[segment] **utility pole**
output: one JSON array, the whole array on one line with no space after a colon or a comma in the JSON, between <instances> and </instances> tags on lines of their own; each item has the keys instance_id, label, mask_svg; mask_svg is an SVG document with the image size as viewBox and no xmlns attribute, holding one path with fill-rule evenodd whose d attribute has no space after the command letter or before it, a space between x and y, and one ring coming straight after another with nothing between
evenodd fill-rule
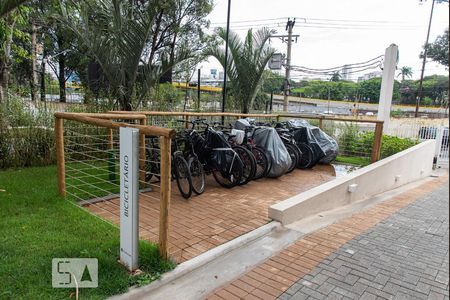
<instances>
[{"instance_id":1,"label":"utility pole","mask_svg":"<svg viewBox=\"0 0 450 300\"><path fill-rule=\"evenodd\" d=\"M428 29L425 46L423 57L422 67L420 80L419 85L419 87L418 96L416 100L415 117L416 118L418 117L419 105L419 104L422 100L423 96L423 80L426 61L427 56L428 44L431 26L433 13L434 8L435 0L433 0L432 3L430 16L429 20Z\"/></svg>"},{"instance_id":2,"label":"utility pole","mask_svg":"<svg viewBox=\"0 0 450 300\"><path fill-rule=\"evenodd\" d=\"M228 50L229 34L230 20L230 16L231 0L228 0L227 21L226 39L225 44L225 55L224 78L222 96L223 96L222 101L222 113L226 112L225 111L227 92L227 81L228 55ZM224 116L222 116L222 124L224 124Z\"/></svg>"},{"instance_id":3,"label":"utility pole","mask_svg":"<svg viewBox=\"0 0 450 300\"><path fill-rule=\"evenodd\" d=\"M292 30L295 24L295 18L291 21L289 17L288 19L286 29L288 31L287 52L285 71L284 97L283 110L283 111L287 112L288 110L288 105L289 103L288 98L290 91L290 74L291 58L292 36Z\"/></svg>"}]
</instances>

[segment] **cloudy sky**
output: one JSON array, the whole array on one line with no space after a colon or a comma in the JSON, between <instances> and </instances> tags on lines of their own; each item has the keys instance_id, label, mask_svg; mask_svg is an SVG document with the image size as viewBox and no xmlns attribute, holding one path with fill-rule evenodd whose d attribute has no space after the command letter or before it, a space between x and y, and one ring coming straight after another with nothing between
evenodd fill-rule
<instances>
[{"instance_id":1,"label":"cloudy sky","mask_svg":"<svg viewBox=\"0 0 450 300\"><path fill-rule=\"evenodd\" d=\"M292 49L292 64L314 68L327 68L366 61L384 53L386 47L393 43L399 45L399 67L408 66L413 69L413 78L420 78L421 61L419 54L425 41L432 0L425 1L415 0L282 0L275 1L258 0L231 0L231 29L242 35L250 28L255 29L264 26L277 30L278 34L288 34L285 30L287 17L297 18L293 33L301 36ZM448 27L449 19L449 7L447 3L436 3L434 11L430 39L430 43ZM215 0L215 7L210 17L211 27L226 26L227 0ZM433 62L428 62L425 74L449 74L444 68ZM286 44L277 39L272 39L271 45L281 52L286 53ZM219 67L218 62L211 58L208 63L203 64L203 68ZM362 74L353 74L355 79ZM293 77L301 75L294 72Z\"/></svg>"}]
</instances>

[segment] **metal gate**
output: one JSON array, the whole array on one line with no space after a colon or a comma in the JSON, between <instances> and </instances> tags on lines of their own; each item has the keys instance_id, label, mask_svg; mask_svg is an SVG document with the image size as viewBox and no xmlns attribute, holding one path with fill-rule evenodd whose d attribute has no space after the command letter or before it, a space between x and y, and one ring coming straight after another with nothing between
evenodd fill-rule
<instances>
[{"instance_id":1,"label":"metal gate","mask_svg":"<svg viewBox=\"0 0 450 300\"><path fill-rule=\"evenodd\" d=\"M436 160L436 167L441 168L449 168L449 127L440 127L438 131L438 133L436 137L436 150L435 154Z\"/></svg>"}]
</instances>

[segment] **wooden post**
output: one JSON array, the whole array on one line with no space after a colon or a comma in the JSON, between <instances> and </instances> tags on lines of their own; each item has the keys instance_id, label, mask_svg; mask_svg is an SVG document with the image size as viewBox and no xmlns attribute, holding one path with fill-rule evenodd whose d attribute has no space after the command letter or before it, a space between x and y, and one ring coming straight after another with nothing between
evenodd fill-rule
<instances>
[{"instance_id":1,"label":"wooden post","mask_svg":"<svg viewBox=\"0 0 450 300\"><path fill-rule=\"evenodd\" d=\"M139 176L141 184L140 185L143 189L145 186L145 174L146 156L145 139L145 135L144 133L140 133L139 143L140 145L140 160L139 167L140 171L139 172ZM139 120L140 125L145 126L146 124L146 118Z\"/></svg>"},{"instance_id":2,"label":"wooden post","mask_svg":"<svg viewBox=\"0 0 450 300\"><path fill-rule=\"evenodd\" d=\"M371 162L373 163L379 160L380 159L381 149L382 140L383 130L383 123L376 123L375 131L374 136L374 140L371 158Z\"/></svg>"},{"instance_id":3,"label":"wooden post","mask_svg":"<svg viewBox=\"0 0 450 300\"><path fill-rule=\"evenodd\" d=\"M56 148L57 168L58 190L60 196L64 197L66 196L65 173L65 168L64 145L64 140L63 123L63 119L56 117L55 120L55 130Z\"/></svg>"},{"instance_id":4,"label":"wooden post","mask_svg":"<svg viewBox=\"0 0 450 300\"><path fill-rule=\"evenodd\" d=\"M185 116L185 121L186 121L184 126L186 130L187 129L189 128L189 123L187 123L189 120L189 116L187 113Z\"/></svg>"},{"instance_id":5,"label":"wooden post","mask_svg":"<svg viewBox=\"0 0 450 300\"><path fill-rule=\"evenodd\" d=\"M169 227L169 213L171 193L171 139L167 137L160 137L160 157L161 161L160 174L161 178L160 183L160 213L159 236L159 251L161 256L164 260L168 260L168 249Z\"/></svg>"},{"instance_id":6,"label":"wooden post","mask_svg":"<svg viewBox=\"0 0 450 300\"><path fill-rule=\"evenodd\" d=\"M319 128L322 129L323 129L323 120L321 117L319 120Z\"/></svg>"}]
</instances>

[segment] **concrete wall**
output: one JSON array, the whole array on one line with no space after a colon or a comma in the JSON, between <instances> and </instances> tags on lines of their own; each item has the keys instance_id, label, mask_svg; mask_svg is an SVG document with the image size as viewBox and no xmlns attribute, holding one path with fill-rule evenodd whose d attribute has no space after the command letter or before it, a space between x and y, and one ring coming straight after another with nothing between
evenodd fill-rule
<instances>
[{"instance_id":1,"label":"concrete wall","mask_svg":"<svg viewBox=\"0 0 450 300\"><path fill-rule=\"evenodd\" d=\"M408 183L430 175L432 171L434 153L435 149L435 141L431 140L419 144L415 146L346 175L321 185L276 204L269 207L269 217L284 224L288 224L293 222L315 214L369 198L375 195L395 188ZM348 192L351 187L355 188L353 192Z\"/></svg>"}]
</instances>

